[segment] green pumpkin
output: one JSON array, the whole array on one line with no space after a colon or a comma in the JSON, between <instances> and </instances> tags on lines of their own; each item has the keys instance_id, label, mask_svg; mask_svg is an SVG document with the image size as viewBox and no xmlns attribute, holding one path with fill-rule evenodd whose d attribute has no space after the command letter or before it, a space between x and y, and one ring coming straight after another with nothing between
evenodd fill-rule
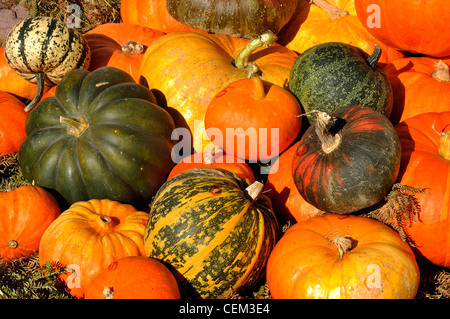
<instances>
[{"instance_id":1,"label":"green pumpkin","mask_svg":"<svg viewBox=\"0 0 450 319\"><path fill-rule=\"evenodd\" d=\"M167 0L167 9L170 15L176 20L190 27L216 34L220 34L234 37L247 38L253 38L267 31L271 31L276 34L285 26L292 16L297 6L298 0L254 0L250 1L246 0Z\"/></svg>"},{"instance_id":2,"label":"green pumpkin","mask_svg":"<svg viewBox=\"0 0 450 319\"><path fill-rule=\"evenodd\" d=\"M144 245L147 256L161 260L172 267L185 279L183 287L189 286L200 298L220 298L233 291L249 288L262 278L268 257L276 242L278 229L278 225L269 200L262 192L263 184L256 182L250 185L228 170L209 168L200 168L185 171L172 178L161 187L152 203L149 218L144 235Z\"/></svg>"},{"instance_id":3,"label":"green pumpkin","mask_svg":"<svg viewBox=\"0 0 450 319\"><path fill-rule=\"evenodd\" d=\"M174 164L171 158L173 143L170 136L175 128L174 121L167 111L158 105L154 96L147 88L134 82L133 78L126 73L113 67L106 66L91 72L81 69L76 69L69 72L57 86L55 95L42 100L27 117L26 124L27 137L19 151L19 164L25 178L41 186L58 191L70 203L92 199L109 199L132 204L138 206L147 204L162 184Z\"/></svg>"},{"instance_id":4,"label":"green pumpkin","mask_svg":"<svg viewBox=\"0 0 450 319\"><path fill-rule=\"evenodd\" d=\"M365 106L377 111L389 117L393 104L393 94L391 85L386 75L377 62L381 54L381 50L377 45L371 56L355 46L338 42L330 42L317 45L306 50L296 59L290 73L289 86L290 91L298 98L306 113L313 111L331 112L336 109L343 106ZM311 124L315 123L316 114L307 114L308 120Z\"/></svg>"}]
</instances>

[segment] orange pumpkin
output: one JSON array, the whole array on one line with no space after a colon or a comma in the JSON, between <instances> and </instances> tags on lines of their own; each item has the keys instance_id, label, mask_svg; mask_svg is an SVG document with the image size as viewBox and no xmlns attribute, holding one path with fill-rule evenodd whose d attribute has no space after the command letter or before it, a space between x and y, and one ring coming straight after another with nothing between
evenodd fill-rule
<instances>
[{"instance_id":1,"label":"orange pumpkin","mask_svg":"<svg viewBox=\"0 0 450 319\"><path fill-rule=\"evenodd\" d=\"M450 110L450 70L449 72L450 59L436 59L428 57L412 57L397 60L386 66L384 70L392 86L394 99L392 111L389 118L395 124L420 113L434 112L438 112Z\"/></svg>"},{"instance_id":2,"label":"orange pumpkin","mask_svg":"<svg viewBox=\"0 0 450 319\"><path fill-rule=\"evenodd\" d=\"M273 299L414 299L417 293L420 277L418 265L411 249L393 229L373 219L354 215L345 215L329 214L310 218L292 226L277 243L268 260L266 276Z\"/></svg>"},{"instance_id":3,"label":"orange pumpkin","mask_svg":"<svg viewBox=\"0 0 450 319\"><path fill-rule=\"evenodd\" d=\"M138 211L132 206L107 199L98 200L94 199L84 202L78 202L73 204L54 221L50 225L42 236L39 251L39 260L41 264L48 262L58 262L73 270L61 277L66 281L71 294L77 297L81 297L91 279L120 257L131 256L145 256L145 251L143 245L143 233L149 216L146 212Z\"/></svg>"},{"instance_id":4,"label":"orange pumpkin","mask_svg":"<svg viewBox=\"0 0 450 319\"><path fill-rule=\"evenodd\" d=\"M212 168L222 168L233 172L241 178L249 180L250 184L255 181L255 177L251 167L246 162L231 155L225 154L220 147L215 146L208 149L202 153L196 153L185 157L173 167L167 179L168 180L182 172L189 169L209 167Z\"/></svg>"},{"instance_id":5,"label":"orange pumpkin","mask_svg":"<svg viewBox=\"0 0 450 319\"><path fill-rule=\"evenodd\" d=\"M6 192L0 192L0 258L7 260L23 257L28 258L38 251L41 238L44 232L47 228L60 214L60 209L56 200L51 194L44 189L40 187L32 185L25 185Z\"/></svg>"},{"instance_id":6,"label":"orange pumpkin","mask_svg":"<svg viewBox=\"0 0 450 319\"><path fill-rule=\"evenodd\" d=\"M164 264L155 259L142 256L129 256L120 258L112 263L104 270L99 273L90 283L86 289L85 299L180 299L180 294L177 282L174 276Z\"/></svg>"},{"instance_id":7,"label":"orange pumpkin","mask_svg":"<svg viewBox=\"0 0 450 319\"><path fill-rule=\"evenodd\" d=\"M118 68L130 74L138 83L139 79L139 69L142 58L146 48L156 39L166 34L160 31L145 27L127 23L107 23L96 27L85 34L85 38L90 46L91 52L91 62L88 70L92 71L106 65Z\"/></svg>"},{"instance_id":8,"label":"orange pumpkin","mask_svg":"<svg viewBox=\"0 0 450 319\"><path fill-rule=\"evenodd\" d=\"M120 13L123 22L128 23L135 24L169 33L179 31L200 31L182 24L173 18L167 11L166 0L121 0Z\"/></svg>"},{"instance_id":9,"label":"orange pumpkin","mask_svg":"<svg viewBox=\"0 0 450 319\"><path fill-rule=\"evenodd\" d=\"M211 99L226 86L234 81L248 77L248 73L259 71L263 80L282 86L288 81L290 71L297 57L296 53L274 42L277 36L267 34L252 40L195 32L184 31L171 33L159 38L148 47L144 55L141 65L140 73L147 86L163 94L169 107L176 109L185 119L193 138L194 149L200 153L210 143L205 133L204 124L204 117L206 109Z\"/></svg>"},{"instance_id":10,"label":"orange pumpkin","mask_svg":"<svg viewBox=\"0 0 450 319\"><path fill-rule=\"evenodd\" d=\"M27 114L24 110L26 105L12 95L6 92L0 91L0 113L2 117L0 124L0 155L3 155L11 153L17 153L22 143L26 139L25 124Z\"/></svg>"},{"instance_id":11,"label":"orange pumpkin","mask_svg":"<svg viewBox=\"0 0 450 319\"><path fill-rule=\"evenodd\" d=\"M367 31L357 17L355 6L355 0L300 0L296 12L290 21L279 33L279 43L285 45L289 48L299 53L303 53L306 49L322 43L331 42L343 42L358 47L368 53L373 53L376 43L382 50L382 54L378 62L382 66L404 56L404 54L380 42Z\"/></svg>"}]
</instances>

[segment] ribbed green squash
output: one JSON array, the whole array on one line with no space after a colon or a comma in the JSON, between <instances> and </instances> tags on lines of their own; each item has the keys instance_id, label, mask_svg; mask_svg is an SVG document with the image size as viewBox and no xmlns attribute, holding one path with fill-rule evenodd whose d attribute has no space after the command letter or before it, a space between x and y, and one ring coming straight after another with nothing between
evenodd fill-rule
<instances>
[{"instance_id":1,"label":"ribbed green squash","mask_svg":"<svg viewBox=\"0 0 450 319\"><path fill-rule=\"evenodd\" d=\"M298 99L307 113L316 110L329 113L342 106L364 106L369 107L389 117L393 104L393 95L391 85L386 75L377 63L382 51L377 45L371 56L359 48L345 43L335 42L329 42L317 45L306 50L296 60L290 72L289 89ZM309 114L308 119L311 124L315 123L316 114Z\"/></svg>"},{"instance_id":2,"label":"ribbed green squash","mask_svg":"<svg viewBox=\"0 0 450 319\"><path fill-rule=\"evenodd\" d=\"M77 68L88 68L90 61L90 49L85 38L79 33L62 22L56 19L48 17L35 17L23 20L15 25L10 31L6 39L5 46L5 57L8 64L14 69L16 73L30 82L38 84L38 90L36 96L26 107L27 111L34 107L40 99L42 95L45 81L53 85L59 83L66 73L71 70Z\"/></svg>"},{"instance_id":3,"label":"ribbed green squash","mask_svg":"<svg viewBox=\"0 0 450 319\"><path fill-rule=\"evenodd\" d=\"M251 286L263 276L267 259L277 240L278 225L269 200L265 195L261 194L262 184L258 182L250 185L233 173L224 169L201 168L185 171L172 178L161 187L152 202L149 219L144 235L144 245L147 256L159 259L171 266L182 275L190 287L202 298L219 298L231 292Z\"/></svg>"},{"instance_id":4,"label":"ribbed green squash","mask_svg":"<svg viewBox=\"0 0 450 319\"><path fill-rule=\"evenodd\" d=\"M154 96L147 88L134 82L133 78L125 72L113 67L106 66L91 72L81 69L76 69L69 72L57 86L55 95L42 100L28 115L26 121L27 137L19 149L19 164L25 178L35 184L58 191L70 204L79 201L93 199L109 199L139 206L148 204L152 197L163 183L174 164L171 158L171 152L174 142L170 139L175 126L174 121L167 111L158 105Z\"/></svg>"}]
</instances>

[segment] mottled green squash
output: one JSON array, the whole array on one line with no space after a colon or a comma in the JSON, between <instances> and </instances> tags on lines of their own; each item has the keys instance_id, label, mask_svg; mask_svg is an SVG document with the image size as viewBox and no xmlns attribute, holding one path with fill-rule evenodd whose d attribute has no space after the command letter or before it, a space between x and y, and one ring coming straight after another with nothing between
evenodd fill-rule
<instances>
[{"instance_id":1,"label":"mottled green squash","mask_svg":"<svg viewBox=\"0 0 450 319\"><path fill-rule=\"evenodd\" d=\"M251 287L263 276L267 259L277 239L278 225L269 199L261 193L263 184L256 182L250 185L233 173L224 169L198 168L185 171L172 178L161 187L152 202L149 219L144 235L144 245L147 256L161 260L175 269L195 291L201 298L220 298L233 291Z\"/></svg>"}]
</instances>

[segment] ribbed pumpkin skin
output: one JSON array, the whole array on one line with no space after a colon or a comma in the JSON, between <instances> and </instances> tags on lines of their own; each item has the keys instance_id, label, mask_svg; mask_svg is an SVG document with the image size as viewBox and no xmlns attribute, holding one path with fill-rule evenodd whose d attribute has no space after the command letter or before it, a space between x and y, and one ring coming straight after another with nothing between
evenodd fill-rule
<instances>
[{"instance_id":1,"label":"ribbed pumpkin skin","mask_svg":"<svg viewBox=\"0 0 450 319\"><path fill-rule=\"evenodd\" d=\"M295 183L300 193L306 201L325 212L347 214L373 205L380 201L387 193L395 181L399 172L401 151L399 138L393 126L385 116L367 107L350 106L339 108L329 114L342 119L346 121L340 130L341 139L339 145L328 154L322 148L322 144L315 130L315 126L311 126L304 134L293 158L292 168Z\"/></svg>"},{"instance_id":2,"label":"ribbed pumpkin skin","mask_svg":"<svg viewBox=\"0 0 450 319\"><path fill-rule=\"evenodd\" d=\"M24 110L25 104L14 96L6 92L0 91L0 112L1 116L0 125L0 155L3 155L11 153L17 153L22 143L26 139L25 124L27 114Z\"/></svg>"},{"instance_id":3,"label":"ribbed pumpkin skin","mask_svg":"<svg viewBox=\"0 0 450 319\"><path fill-rule=\"evenodd\" d=\"M247 38L252 38L270 30L276 34L291 18L296 8L298 0L259 0L255 1L241 0L216 0L212 1L198 0L166 0L167 10L171 16L182 23L191 27L216 34L221 34L229 36Z\"/></svg>"},{"instance_id":4,"label":"ribbed pumpkin skin","mask_svg":"<svg viewBox=\"0 0 450 319\"><path fill-rule=\"evenodd\" d=\"M390 83L380 66L376 65L373 69L366 61L369 55L357 47L338 42L322 43L308 49L297 58L291 70L289 82L289 88L300 101L306 112L317 110L328 112L342 106L355 105L367 106L389 117L392 110L393 100L393 95ZM314 115L309 115L308 119L312 124L315 119Z\"/></svg>"},{"instance_id":5,"label":"ribbed pumpkin skin","mask_svg":"<svg viewBox=\"0 0 450 319\"><path fill-rule=\"evenodd\" d=\"M250 286L259 280L263 274L268 256L276 242L278 226L268 198L261 194L254 202L243 192L247 185L233 173L222 169L203 168L188 170L177 175L164 184L158 192L152 204L149 219L144 236L144 245L147 256L161 260L175 268L187 281L201 298L219 298L236 289Z\"/></svg>"},{"instance_id":6,"label":"ribbed pumpkin skin","mask_svg":"<svg viewBox=\"0 0 450 319\"><path fill-rule=\"evenodd\" d=\"M5 56L8 63L20 76L31 82L36 83L36 73L41 72L45 73L48 80L55 84L59 83L66 73L72 69L81 68L88 68L90 60L90 50L87 42L82 35L72 28L68 28L66 24L55 19L47 17L36 17L24 20L15 25L11 30L6 40L5 47Z\"/></svg>"},{"instance_id":7,"label":"ribbed pumpkin skin","mask_svg":"<svg viewBox=\"0 0 450 319\"><path fill-rule=\"evenodd\" d=\"M19 163L25 178L39 185L58 191L69 203L96 198L107 198L136 205L146 205L162 184L173 165L171 158L172 141L171 134L175 127L173 120L165 110L156 104L154 96L147 88L135 83L130 75L116 68L106 66L91 72L82 69L72 70L56 88L55 96L43 100L28 116L26 122L27 137L19 150ZM61 117L79 121L84 118L88 125L82 133L70 132L73 128L61 121Z\"/></svg>"}]
</instances>

